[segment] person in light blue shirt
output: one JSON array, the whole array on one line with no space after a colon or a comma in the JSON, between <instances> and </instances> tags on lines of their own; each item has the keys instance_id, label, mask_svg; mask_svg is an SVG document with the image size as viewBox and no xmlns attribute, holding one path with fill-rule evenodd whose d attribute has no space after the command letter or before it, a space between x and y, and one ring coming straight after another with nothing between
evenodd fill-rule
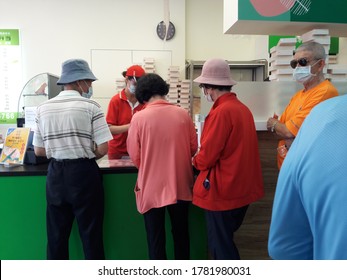
<instances>
[{"instance_id":1,"label":"person in light blue shirt","mask_svg":"<svg viewBox=\"0 0 347 280\"><path fill-rule=\"evenodd\" d=\"M288 154L280 171L274 200L268 245L269 256L274 259L299 260L305 259L336 260L347 259L347 143L347 94L342 96L329 99L316 106L305 120Z\"/></svg>"}]
</instances>

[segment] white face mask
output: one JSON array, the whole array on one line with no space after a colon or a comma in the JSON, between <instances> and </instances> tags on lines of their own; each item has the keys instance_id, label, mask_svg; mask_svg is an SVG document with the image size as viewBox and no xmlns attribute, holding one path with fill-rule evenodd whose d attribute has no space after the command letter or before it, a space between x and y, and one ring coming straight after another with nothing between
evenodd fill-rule
<instances>
[{"instance_id":1,"label":"white face mask","mask_svg":"<svg viewBox=\"0 0 347 280\"><path fill-rule=\"evenodd\" d=\"M130 84L129 88L128 86L129 91L131 94L135 94L136 88L136 86L132 84Z\"/></svg>"},{"instance_id":2,"label":"white face mask","mask_svg":"<svg viewBox=\"0 0 347 280\"><path fill-rule=\"evenodd\" d=\"M212 99L211 95L209 94L205 94L205 90L203 86L201 89L202 96L203 94L204 96L208 102L214 102Z\"/></svg>"},{"instance_id":3,"label":"white face mask","mask_svg":"<svg viewBox=\"0 0 347 280\"><path fill-rule=\"evenodd\" d=\"M309 81L312 77L316 76L316 74L312 74L311 71L311 67L315 65L316 63L320 61L319 59L317 62L316 62L312 65L310 65L302 67L296 67L293 72L293 78L299 83L304 83Z\"/></svg>"},{"instance_id":4,"label":"white face mask","mask_svg":"<svg viewBox=\"0 0 347 280\"><path fill-rule=\"evenodd\" d=\"M207 101L210 102L214 102L212 99L212 98L210 94L206 94L205 96Z\"/></svg>"},{"instance_id":5,"label":"white face mask","mask_svg":"<svg viewBox=\"0 0 347 280\"><path fill-rule=\"evenodd\" d=\"M90 88L85 81L84 82L88 87L88 92L84 92L81 86L79 84L79 86L82 91L81 96L86 98L89 99L92 97L93 93L93 89L90 85Z\"/></svg>"},{"instance_id":6,"label":"white face mask","mask_svg":"<svg viewBox=\"0 0 347 280\"><path fill-rule=\"evenodd\" d=\"M134 78L129 79L128 77L128 80L129 84L128 89L130 93L131 94L135 94L136 88L136 86L137 80L135 76L132 77Z\"/></svg>"}]
</instances>

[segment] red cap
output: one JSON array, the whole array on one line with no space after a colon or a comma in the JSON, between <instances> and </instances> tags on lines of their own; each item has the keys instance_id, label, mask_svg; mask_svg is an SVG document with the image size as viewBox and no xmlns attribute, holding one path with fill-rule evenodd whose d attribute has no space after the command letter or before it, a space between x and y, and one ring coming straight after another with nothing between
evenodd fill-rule
<instances>
[{"instance_id":1,"label":"red cap","mask_svg":"<svg viewBox=\"0 0 347 280\"><path fill-rule=\"evenodd\" d=\"M142 77L145 73L144 69L140 66L138 65L134 65L130 67L127 70L125 75L129 77L130 77L134 76L138 78Z\"/></svg>"}]
</instances>

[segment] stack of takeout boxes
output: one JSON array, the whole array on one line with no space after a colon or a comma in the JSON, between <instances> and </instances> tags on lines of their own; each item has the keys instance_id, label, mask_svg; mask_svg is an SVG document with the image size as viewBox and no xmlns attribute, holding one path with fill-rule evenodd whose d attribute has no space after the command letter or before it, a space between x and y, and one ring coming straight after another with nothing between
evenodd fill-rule
<instances>
[{"instance_id":1,"label":"stack of takeout boxes","mask_svg":"<svg viewBox=\"0 0 347 280\"><path fill-rule=\"evenodd\" d=\"M325 50L325 52L327 55L326 61L326 65L323 70L323 73L326 74L329 67L329 56L328 56L330 48L330 39L329 30L327 29L314 29L300 36L303 43L312 41L317 42L323 45Z\"/></svg>"},{"instance_id":2,"label":"stack of takeout boxes","mask_svg":"<svg viewBox=\"0 0 347 280\"><path fill-rule=\"evenodd\" d=\"M293 80L292 75L293 70L290 66L290 60L293 59L293 52L295 51L297 40L297 38L281 38L276 46L275 46L270 49L269 67L269 79L272 81ZM347 81L347 65L337 65L337 55L329 55L330 45L331 39L328 29L314 29L301 35L300 39L303 43L312 41L317 42L323 45L325 49L325 53L327 54L326 63L323 72L326 76L328 78L333 81Z\"/></svg>"},{"instance_id":3,"label":"stack of takeout boxes","mask_svg":"<svg viewBox=\"0 0 347 280\"><path fill-rule=\"evenodd\" d=\"M180 82L179 93L179 101L180 107L181 107L185 109L189 112L190 112L190 80L183 80Z\"/></svg>"},{"instance_id":4,"label":"stack of takeout boxes","mask_svg":"<svg viewBox=\"0 0 347 280\"><path fill-rule=\"evenodd\" d=\"M116 82L116 91L117 93L121 91L125 88L125 78L123 77L121 78L117 78L115 82Z\"/></svg>"},{"instance_id":5,"label":"stack of takeout boxes","mask_svg":"<svg viewBox=\"0 0 347 280\"><path fill-rule=\"evenodd\" d=\"M347 81L347 66L345 65L333 65L329 64L327 71L328 72L327 77L328 78L332 81Z\"/></svg>"},{"instance_id":6,"label":"stack of takeout boxes","mask_svg":"<svg viewBox=\"0 0 347 280\"><path fill-rule=\"evenodd\" d=\"M303 42L314 41L320 43L324 46L327 56L326 61L326 65L323 71L326 75L331 81L347 81L347 65L337 65L337 56L328 55L330 50L330 46L331 38L329 34L329 29L314 29L306 33L301 36Z\"/></svg>"},{"instance_id":7,"label":"stack of takeout boxes","mask_svg":"<svg viewBox=\"0 0 347 280\"><path fill-rule=\"evenodd\" d=\"M169 85L169 92L167 98L170 103L175 104L185 109L190 113L190 80L180 80L180 77L179 66L170 66L168 70L168 77L167 82Z\"/></svg>"},{"instance_id":8,"label":"stack of takeout boxes","mask_svg":"<svg viewBox=\"0 0 347 280\"><path fill-rule=\"evenodd\" d=\"M168 69L168 77L167 82L169 85L169 91L167 97L169 102L173 104L178 104L179 102L179 90L178 92L179 78L180 74L179 71L179 66L170 66Z\"/></svg>"},{"instance_id":9,"label":"stack of takeout boxes","mask_svg":"<svg viewBox=\"0 0 347 280\"><path fill-rule=\"evenodd\" d=\"M292 75L293 71L290 65L290 61L292 60L296 44L296 38L280 38L277 45L270 49L270 56L269 63L270 61L269 70L269 77L270 81L292 81L293 79Z\"/></svg>"},{"instance_id":10,"label":"stack of takeout boxes","mask_svg":"<svg viewBox=\"0 0 347 280\"><path fill-rule=\"evenodd\" d=\"M143 59L144 64L143 67L146 73L156 73L155 64L155 59L153 58L147 57Z\"/></svg>"}]
</instances>

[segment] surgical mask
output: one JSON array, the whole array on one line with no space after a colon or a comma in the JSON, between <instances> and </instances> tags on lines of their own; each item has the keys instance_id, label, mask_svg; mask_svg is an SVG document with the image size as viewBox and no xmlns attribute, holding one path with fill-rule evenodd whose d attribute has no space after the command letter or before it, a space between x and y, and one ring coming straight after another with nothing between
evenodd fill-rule
<instances>
[{"instance_id":1,"label":"surgical mask","mask_svg":"<svg viewBox=\"0 0 347 280\"><path fill-rule=\"evenodd\" d=\"M293 76L294 80L295 80L300 83L304 83L308 81L313 77L317 75L316 74L312 74L311 71L311 67L315 65L319 60L318 61L311 66L311 65L306 66L302 67L296 67L293 72Z\"/></svg>"},{"instance_id":2,"label":"surgical mask","mask_svg":"<svg viewBox=\"0 0 347 280\"><path fill-rule=\"evenodd\" d=\"M203 94L204 96L208 102L213 102L212 98L210 94L205 94L205 90L203 86L201 89L202 96Z\"/></svg>"},{"instance_id":3,"label":"surgical mask","mask_svg":"<svg viewBox=\"0 0 347 280\"><path fill-rule=\"evenodd\" d=\"M93 93L93 89L94 88L90 87L89 86L88 93L82 92L82 96L88 99L90 99L92 97Z\"/></svg>"},{"instance_id":4,"label":"surgical mask","mask_svg":"<svg viewBox=\"0 0 347 280\"><path fill-rule=\"evenodd\" d=\"M132 84L130 84L129 88L128 88L130 93L133 94L135 94L136 88L136 86Z\"/></svg>"},{"instance_id":5,"label":"surgical mask","mask_svg":"<svg viewBox=\"0 0 347 280\"><path fill-rule=\"evenodd\" d=\"M86 98L89 99L92 97L93 93L93 89L90 85L90 87L88 87L88 91L87 93L83 91L84 90L80 87L82 86L79 86L82 91L82 92L81 96ZM84 81L87 86L88 86L86 82Z\"/></svg>"},{"instance_id":6,"label":"surgical mask","mask_svg":"<svg viewBox=\"0 0 347 280\"><path fill-rule=\"evenodd\" d=\"M206 94L205 96L207 101L210 102L214 102L212 99L212 98L210 94Z\"/></svg>"}]
</instances>

